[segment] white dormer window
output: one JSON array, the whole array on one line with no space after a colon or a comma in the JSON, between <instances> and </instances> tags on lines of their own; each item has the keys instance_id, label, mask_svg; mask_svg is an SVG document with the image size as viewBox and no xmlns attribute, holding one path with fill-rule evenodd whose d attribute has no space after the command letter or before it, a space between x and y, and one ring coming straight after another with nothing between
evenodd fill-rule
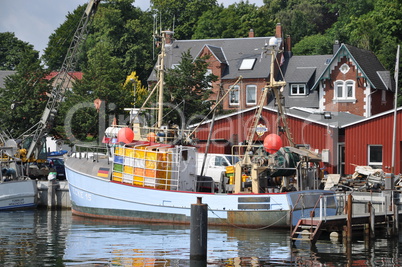
<instances>
[{"instance_id":1,"label":"white dormer window","mask_svg":"<svg viewBox=\"0 0 402 267\"><path fill-rule=\"evenodd\" d=\"M334 83L334 96L333 100L335 101L342 102L354 102L356 101L355 96L355 81L351 80L345 80L347 81L339 80Z\"/></svg>"},{"instance_id":2,"label":"white dormer window","mask_svg":"<svg viewBox=\"0 0 402 267\"><path fill-rule=\"evenodd\" d=\"M229 94L229 104L230 106L239 105L239 94L240 86L236 85L234 85L232 90ZM232 86L231 87L232 89Z\"/></svg>"},{"instance_id":3,"label":"white dormer window","mask_svg":"<svg viewBox=\"0 0 402 267\"><path fill-rule=\"evenodd\" d=\"M239 68L239 70L252 70L256 61L256 59L254 58L252 59L243 59L243 60Z\"/></svg>"},{"instance_id":4,"label":"white dormer window","mask_svg":"<svg viewBox=\"0 0 402 267\"><path fill-rule=\"evenodd\" d=\"M293 96L307 95L306 86L305 84L291 84L290 87L290 95Z\"/></svg>"},{"instance_id":5,"label":"white dormer window","mask_svg":"<svg viewBox=\"0 0 402 267\"><path fill-rule=\"evenodd\" d=\"M340 71L344 74L346 74L350 69L350 68L347 64L343 64L342 66L341 64Z\"/></svg>"}]
</instances>

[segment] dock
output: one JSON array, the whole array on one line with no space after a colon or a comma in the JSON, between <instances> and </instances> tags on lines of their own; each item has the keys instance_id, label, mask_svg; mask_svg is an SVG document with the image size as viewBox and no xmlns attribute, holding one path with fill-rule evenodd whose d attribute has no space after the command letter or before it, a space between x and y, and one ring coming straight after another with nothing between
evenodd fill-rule
<instances>
[{"instance_id":1,"label":"dock","mask_svg":"<svg viewBox=\"0 0 402 267\"><path fill-rule=\"evenodd\" d=\"M346 239L350 240L353 232L359 231L363 231L366 238L373 238L377 229L386 230L388 235L391 235L398 232L399 228L399 222L402 211L400 209L400 193L394 192L372 193L368 192L355 194L349 193L339 214L330 216L326 216L324 211L325 207L319 207L317 204L317 211L312 211L309 217L300 219L295 227L291 227L291 234L290 238L294 242L298 240L307 240L314 244L318 240L323 232L332 233L334 232ZM320 214L317 217L316 213Z\"/></svg>"}]
</instances>

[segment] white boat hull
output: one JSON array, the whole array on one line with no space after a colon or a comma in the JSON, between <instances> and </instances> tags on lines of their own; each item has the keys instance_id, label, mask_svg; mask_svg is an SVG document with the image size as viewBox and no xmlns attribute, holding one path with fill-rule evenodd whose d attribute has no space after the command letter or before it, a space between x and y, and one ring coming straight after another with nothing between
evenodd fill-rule
<instances>
[{"instance_id":1,"label":"white boat hull","mask_svg":"<svg viewBox=\"0 0 402 267\"><path fill-rule=\"evenodd\" d=\"M0 210L6 210L29 209L37 207L37 189L36 182L32 180L25 180L23 181L12 181L0 183Z\"/></svg>"},{"instance_id":2,"label":"white boat hull","mask_svg":"<svg viewBox=\"0 0 402 267\"><path fill-rule=\"evenodd\" d=\"M209 193L174 191L148 188L112 181L108 178L98 177L95 172L101 167L105 167L106 162L96 162L92 160L73 158L67 158L65 163L66 169L66 176L68 180L70 189L70 195L73 214L90 217L150 222L190 224L191 205L197 203L197 198L201 197L203 203L208 205L208 223L214 225L227 225L249 227L287 227L296 224L299 218L310 216L311 208L297 209L291 214L293 205L301 194L306 194L313 198L311 207L313 207L321 194L327 194L331 192L318 190L282 193L244 194ZM328 208L326 211L328 215L332 215L336 212L335 208ZM90 166L85 168L82 166Z\"/></svg>"}]
</instances>

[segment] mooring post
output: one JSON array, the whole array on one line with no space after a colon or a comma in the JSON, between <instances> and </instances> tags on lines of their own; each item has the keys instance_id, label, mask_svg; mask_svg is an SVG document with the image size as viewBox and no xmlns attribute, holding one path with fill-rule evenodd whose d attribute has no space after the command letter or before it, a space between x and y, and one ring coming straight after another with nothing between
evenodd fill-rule
<instances>
[{"instance_id":1,"label":"mooring post","mask_svg":"<svg viewBox=\"0 0 402 267\"><path fill-rule=\"evenodd\" d=\"M374 209L371 202L368 202L369 219L369 237L372 238L375 236L375 222Z\"/></svg>"},{"instance_id":2,"label":"mooring post","mask_svg":"<svg viewBox=\"0 0 402 267\"><path fill-rule=\"evenodd\" d=\"M350 241L352 237L352 215L353 207L352 198L352 194L350 194L348 195L347 206L347 237L348 241Z\"/></svg>"},{"instance_id":3,"label":"mooring post","mask_svg":"<svg viewBox=\"0 0 402 267\"><path fill-rule=\"evenodd\" d=\"M191 230L190 243L190 259L192 263L191 266L205 266L207 257L207 240L208 220L207 211L208 213L208 208L207 204L202 204L202 198L197 196L197 203L191 205L191 217L190 226Z\"/></svg>"},{"instance_id":4,"label":"mooring post","mask_svg":"<svg viewBox=\"0 0 402 267\"><path fill-rule=\"evenodd\" d=\"M52 179L48 181L48 189L47 204L47 208L50 210L52 210L56 208L56 195L57 181L54 179Z\"/></svg>"}]
</instances>

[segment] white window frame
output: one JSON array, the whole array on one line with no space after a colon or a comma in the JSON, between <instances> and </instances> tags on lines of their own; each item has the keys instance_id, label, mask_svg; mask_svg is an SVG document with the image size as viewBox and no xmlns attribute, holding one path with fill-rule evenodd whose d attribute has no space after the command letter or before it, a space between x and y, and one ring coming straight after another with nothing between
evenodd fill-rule
<instances>
[{"instance_id":1,"label":"white window frame","mask_svg":"<svg viewBox=\"0 0 402 267\"><path fill-rule=\"evenodd\" d=\"M256 58L251 58L253 59L243 59L241 65L240 64L239 70L252 70L255 64L256 60Z\"/></svg>"},{"instance_id":2,"label":"white window frame","mask_svg":"<svg viewBox=\"0 0 402 267\"><path fill-rule=\"evenodd\" d=\"M212 70L211 69L207 69L205 74L205 78L206 77L213 74ZM206 90L211 89L212 89L212 82L208 82L208 87L204 89L208 89Z\"/></svg>"},{"instance_id":3,"label":"white window frame","mask_svg":"<svg viewBox=\"0 0 402 267\"><path fill-rule=\"evenodd\" d=\"M368 145L368 150L367 148L368 154L368 159L367 157L368 163L368 165L375 169L382 168L383 162L383 146L381 145ZM372 161L372 153L377 152L378 154L378 150L376 151L372 150L372 148L381 148L381 161Z\"/></svg>"},{"instance_id":4,"label":"white window frame","mask_svg":"<svg viewBox=\"0 0 402 267\"><path fill-rule=\"evenodd\" d=\"M338 80L334 82L334 87L333 85L334 91L334 96L333 101L338 102L356 102L355 94L356 86L356 82L353 80L345 80L347 81L342 80Z\"/></svg>"},{"instance_id":5,"label":"white window frame","mask_svg":"<svg viewBox=\"0 0 402 267\"><path fill-rule=\"evenodd\" d=\"M255 85L247 85L246 88L246 104L249 105L256 105L257 103L257 86ZM250 99L253 95L253 100L251 101ZM249 92L253 90L255 92Z\"/></svg>"},{"instance_id":6,"label":"white window frame","mask_svg":"<svg viewBox=\"0 0 402 267\"><path fill-rule=\"evenodd\" d=\"M293 96L303 96L307 95L307 89L306 84L298 84L294 83L296 84L290 84L290 95ZM304 92L305 93L300 93L300 90L303 86ZM293 88L296 88L296 93L293 93Z\"/></svg>"},{"instance_id":7,"label":"white window frame","mask_svg":"<svg viewBox=\"0 0 402 267\"><path fill-rule=\"evenodd\" d=\"M233 85L235 86L230 86L230 88L233 88L231 92L229 94L229 105L232 106L239 106L240 104L240 86L238 85ZM232 95L236 96L235 97L235 100L238 100L236 101L232 101Z\"/></svg>"}]
</instances>

